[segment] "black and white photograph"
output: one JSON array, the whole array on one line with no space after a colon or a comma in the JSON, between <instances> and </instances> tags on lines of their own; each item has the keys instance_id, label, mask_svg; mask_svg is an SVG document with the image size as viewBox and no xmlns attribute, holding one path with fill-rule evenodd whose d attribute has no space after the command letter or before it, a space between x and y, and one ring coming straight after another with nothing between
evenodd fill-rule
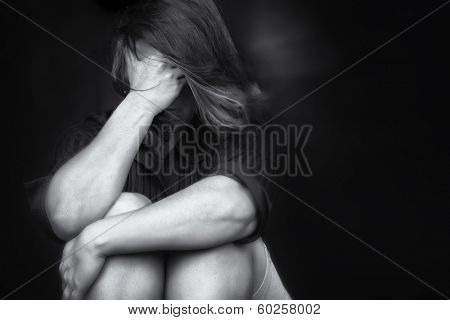
<instances>
[{"instance_id":1,"label":"black and white photograph","mask_svg":"<svg viewBox=\"0 0 450 320\"><path fill-rule=\"evenodd\" d=\"M102 0L55 1L0 0L0 10L3 33L1 54L2 68L3 158L6 175L4 208L0 230L2 255L0 293L5 300L100 300L272 300L272 305L257 304L259 314L274 315L277 306L287 305L289 317L318 314L327 301L448 300L450 293L450 1L435 1L185 0Z\"/></svg>"}]
</instances>

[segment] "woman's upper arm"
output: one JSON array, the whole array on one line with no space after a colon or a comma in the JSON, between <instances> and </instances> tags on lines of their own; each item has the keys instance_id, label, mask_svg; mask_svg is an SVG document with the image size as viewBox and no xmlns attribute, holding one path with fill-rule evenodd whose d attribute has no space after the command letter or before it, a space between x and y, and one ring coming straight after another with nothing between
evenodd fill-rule
<instances>
[{"instance_id":1,"label":"woman's upper arm","mask_svg":"<svg viewBox=\"0 0 450 320\"><path fill-rule=\"evenodd\" d=\"M33 216L44 231L52 237L57 238L49 221L48 211L46 208L46 201L48 189L54 175L65 163L86 146L95 136L101 127L101 116L93 115L78 123L70 127L64 131L55 147L53 159L49 170L44 177L35 179L24 184L30 211Z\"/></svg>"}]
</instances>

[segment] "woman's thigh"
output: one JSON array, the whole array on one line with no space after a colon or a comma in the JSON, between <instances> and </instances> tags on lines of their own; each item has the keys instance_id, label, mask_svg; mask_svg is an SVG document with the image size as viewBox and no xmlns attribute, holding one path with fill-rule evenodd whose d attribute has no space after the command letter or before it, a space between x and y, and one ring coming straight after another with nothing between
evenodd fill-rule
<instances>
[{"instance_id":1,"label":"woman's thigh","mask_svg":"<svg viewBox=\"0 0 450 320\"><path fill-rule=\"evenodd\" d=\"M88 299L162 299L163 295L165 274L164 269L164 258L162 253L145 253L141 254L120 255L108 257L100 275L89 291L86 297ZM106 216L111 216L140 208L151 203L149 199L142 195L133 193L123 193L109 211Z\"/></svg>"},{"instance_id":2,"label":"woman's thigh","mask_svg":"<svg viewBox=\"0 0 450 320\"><path fill-rule=\"evenodd\" d=\"M218 247L205 250L170 252L167 262L166 275L166 287L165 291L167 299L251 299L255 287L259 279L263 278L265 267L264 257L262 258L260 249L263 245L261 239L249 244L229 244Z\"/></svg>"}]
</instances>

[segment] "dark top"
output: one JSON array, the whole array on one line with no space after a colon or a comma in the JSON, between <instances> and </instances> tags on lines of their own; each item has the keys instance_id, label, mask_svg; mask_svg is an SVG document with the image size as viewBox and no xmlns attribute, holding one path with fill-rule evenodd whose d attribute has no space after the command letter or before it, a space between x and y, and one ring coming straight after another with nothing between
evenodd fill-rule
<instances>
[{"instance_id":1,"label":"dark top","mask_svg":"<svg viewBox=\"0 0 450 320\"><path fill-rule=\"evenodd\" d=\"M185 128L185 134L176 141L174 147L167 152L159 151L164 156L159 156L154 152L155 148L150 144L151 138L150 130L144 139L139 151L132 163L123 191L143 194L153 202L158 201L210 175L224 175L234 179L247 188L251 194L257 211L258 224L256 230L249 236L236 242L246 243L256 240L261 234L271 205L266 191L265 180L254 171L248 170L248 158L242 150L242 145L239 149L225 148L210 148L211 141L205 144L199 143L198 130L190 130ZM82 121L66 130L57 146L53 165L49 175L32 181L25 184L31 211L48 234L55 238L46 215L44 202L46 189L53 174L68 160L90 143L105 123L112 112L104 112L92 114ZM176 172L165 173L155 169L167 168L176 166ZM197 142L188 148L183 149L190 142ZM261 158L253 153L252 160ZM222 139L222 145L227 145L226 140ZM218 156L211 158L211 153ZM164 136L162 141L164 146Z\"/></svg>"}]
</instances>

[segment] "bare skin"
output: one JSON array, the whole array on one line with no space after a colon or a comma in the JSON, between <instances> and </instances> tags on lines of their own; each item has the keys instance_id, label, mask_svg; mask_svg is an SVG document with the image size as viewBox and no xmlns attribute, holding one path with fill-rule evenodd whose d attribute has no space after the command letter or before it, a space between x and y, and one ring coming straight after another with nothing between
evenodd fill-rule
<instances>
[{"instance_id":1,"label":"bare skin","mask_svg":"<svg viewBox=\"0 0 450 320\"><path fill-rule=\"evenodd\" d=\"M250 245L234 245L230 244L210 249L198 250L189 250L169 253L166 267L163 254L156 252L150 253L109 256L106 261L100 274L84 298L89 299L200 299L204 298L213 299L245 299L251 296L254 287L260 283L264 273L265 253L257 248L263 243L259 240ZM118 215L125 211L138 208L150 204L149 200L139 194L123 193L106 216ZM229 285L239 283L239 287ZM225 268L228 272L223 272Z\"/></svg>"},{"instance_id":2,"label":"bare skin","mask_svg":"<svg viewBox=\"0 0 450 320\"><path fill-rule=\"evenodd\" d=\"M56 234L67 242L64 251L60 270L63 283L63 299L94 299L229 298L248 299L264 275L265 267L265 254L260 240L248 245L236 245L231 243L251 234L256 226L255 207L250 194L243 186L228 177L216 176L204 179L173 195L153 204L144 195L121 193L130 167L142 141L141 131L150 127L155 115L175 102L185 83L181 71L168 65L160 54L150 47L139 43L139 49L146 57L139 60L130 57L130 85L137 90L151 90L130 93L117 108L94 140L57 171L51 182L47 193L46 206L50 222ZM162 250L170 252L165 266ZM233 282L240 286L229 286Z\"/></svg>"}]
</instances>

